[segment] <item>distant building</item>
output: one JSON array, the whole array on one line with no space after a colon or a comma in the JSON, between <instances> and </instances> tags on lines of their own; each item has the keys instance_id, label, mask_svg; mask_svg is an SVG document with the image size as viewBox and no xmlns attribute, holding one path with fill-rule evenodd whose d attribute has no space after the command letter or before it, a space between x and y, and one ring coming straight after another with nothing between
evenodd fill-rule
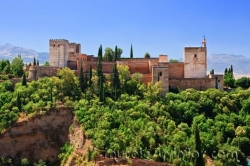
<instances>
[{"instance_id":1,"label":"distant building","mask_svg":"<svg viewBox=\"0 0 250 166\"><path fill-rule=\"evenodd\" d=\"M185 47L184 49L183 58L184 62L168 62L168 55L161 55L157 58L122 58L117 61L117 65L127 65L129 68L131 74L139 72L139 73L143 74L142 82L144 83L162 81L163 94L167 93L171 89L177 89L183 90L188 88L192 88L198 90L205 90L209 88L223 89L223 75L207 75L207 52L206 41L205 36L202 42L202 46L196 47ZM94 69L96 69L97 63L97 58L92 55L89 55L81 53L81 45L74 43L69 43L69 41L64 39L55 39L49 40L50 50L50 66L45 68L37 66L30 67L30 72L29 77L32 79L36 79L40 77L56 75L55 74L56 69L61 68L68 67L73 70L75 70L75 74L79 73L80 66L82 65L84 72L89 73L90 66ZM111 73L115 62L102 61L103 73L109 74Z\"/></svg>"}]
</instances>

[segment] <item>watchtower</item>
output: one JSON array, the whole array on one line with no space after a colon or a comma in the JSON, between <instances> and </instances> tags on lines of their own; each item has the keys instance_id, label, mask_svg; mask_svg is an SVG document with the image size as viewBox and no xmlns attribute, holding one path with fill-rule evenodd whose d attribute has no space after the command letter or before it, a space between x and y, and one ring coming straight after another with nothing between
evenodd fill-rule
<instances>
[{"instance_id":1,"label":"watchtower","mask_svg":"<svg viewBox=\"0 0 250 166\"><path fill-rule=\"evenodd\" d=\"M60 67L63 68L67 66L68 56L68 40L62 39L51 39L50 41L49 39L50 51L50 66Z\"/></svg>"},{"instance_id":2,"label":"watchtower","mask_svg":"<svg viewBox=\"0 0 250 166\"><path fill-rule=\"evenodd\" d=\"M205 78L207 74L207 53L206 40L204 35L204 38L202 42L202 46L198 47L185 47L184 50L184 55L183 59L184 61L184 78Z\"/></svg>"}]
</instances>

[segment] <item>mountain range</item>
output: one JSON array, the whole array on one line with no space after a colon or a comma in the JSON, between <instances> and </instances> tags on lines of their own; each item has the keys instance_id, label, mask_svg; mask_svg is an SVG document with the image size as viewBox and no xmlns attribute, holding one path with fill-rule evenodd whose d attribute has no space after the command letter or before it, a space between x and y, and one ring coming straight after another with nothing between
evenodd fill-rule
<instances>
[{"instance_id":1,"label":"mountain range","mask_svg":"<svg viewBox=\"0 0 250 166\"><path fill-rule=\"evenodd\" d=\"M248 58L242 55L226 54L212 54L207 57L208 72L209 71L213 69L214 69L215 73L219 73L223 74L226 67L227 68L228 68L232 65L233 65L234 73L237 74L245 75L250 74L250 58ZM0 60L3 59L7 59L11 61L14 57L18 56L20 53L24 61L24 63L28 63L33 62L33 60L34 56L37 60L38 59L40 64L44 64L47 61L49 61L49 53L47 52L40 52L40 53L34 50L16 46L14 46L10 44L6 44L2 46L0 46ZM179 59L180 62L183 59Z\"/></svg>"},{"instance_id":2,"label":"mountain range","mask_svg":"<svg viewBox=\"0 0 250 166\"><path fill-rule=\"evenodd\" d=\"M24 63L28 63L33 62L34 57L39 60L40 65L41 64L43 64L47 61L49 61L49 53L45 52L37 52L34 50L21 47L14 46L10 44L6 44L2 46L0 46L0 60L3 59L7 59L11 61L14 58L18 56L18 54L21 54L22 58L24 62Z\"/></svg>"}]
</instances>

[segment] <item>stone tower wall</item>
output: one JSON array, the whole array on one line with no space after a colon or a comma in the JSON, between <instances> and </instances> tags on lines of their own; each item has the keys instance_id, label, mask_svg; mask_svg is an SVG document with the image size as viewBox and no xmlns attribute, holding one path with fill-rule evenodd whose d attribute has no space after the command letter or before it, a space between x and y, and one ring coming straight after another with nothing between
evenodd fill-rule
<instances>
[{"instance_id":1,"label":"stone tower wall","mask_svg":"<svg viewBox=\"0 0 250 166\"><path fill-rule=\"evenodd\" d=\"M62 39L53 39L49 41L50 49L50 66L59 67L65 67L67 66L68 56L68 40Z\"/></svg>"},{"instance_id":2,"label":"stone tower wall","mask_svg":"<svg viewBox=\"0 0 250 166\"><path fill-rule=\"evenodd\" d=\"M156 83L158 80L159 77L159 81L163 82L162 83L162 87L163 91L162 90L162 95L165 95L168 91L169 93L169 75L167 63L163 64L160 65L162 66L154 66L152 70L152 83Z\"/></svg>"},{"instance_id":3,"label":"stone tower wall","mask_svg":"<svg viewBox=\"0 0 250 166\"><path fill-rule=\"evenodd\" d=\"M184 50L184 78L205 78L207 74L207 52L206 47L185 47Z\"/></svg>"}]
</instances>

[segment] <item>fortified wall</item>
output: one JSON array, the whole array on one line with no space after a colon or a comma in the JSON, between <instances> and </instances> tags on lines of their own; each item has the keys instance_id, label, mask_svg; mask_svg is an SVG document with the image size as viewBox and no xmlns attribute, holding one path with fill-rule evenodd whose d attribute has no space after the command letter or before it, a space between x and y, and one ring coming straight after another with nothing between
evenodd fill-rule
<instances>
[{"instance_id":1,"label":"fortified wall","mask_svg":"<svg viewBox=\"0 0 250 166\"><path fill-rule=\"evenodd\" d=\"M192 88L198 90L204 90L211 88L223 89L224 82L223 81L223 75L207 75L207 52L206 41L205 36L202 42L202 46L194 47L184 47L183 58L185 62L168 62L168 55L161 55L157 58L122 58L117 61L117 65L124 65L128 66L131 74L137 73L141 73L143 75L142 82L146 84L149 82L153 82L154 83L158 81L162 81L163 94L169 92L169 89L173 89L177 88L183 90L188 88ZM81 50L81 45L74 43L69 43L68 40L62 39L56 40L50 40L50 62L51 62L49 67L43 66L31 66L29 70L29 79L35 80L41 77L48 76L55 76L58 68L68 67L73 70L74 70L77 75L82 65L84 73L89 73L90 67L95 70L97 69L97 58L92 55L88 55L80 52ZM114 62L104 61L102 63L102 69L104 74L111 74L114 66Z\"/></svg>"},{"instance_id":2,"label":"fortified wall","mask_svg":"<svg viewBox=\"0 0 250 166\"><path fill-rule=\"evenodd\" d=\"M28 79L35 80L39 79L37 78L42 78L47 76L51 77L49 76L55 76L57 74L57 70L61 68L60 67L46 66L30 66L29 69Z\"/></svg>"}]
</instances>

